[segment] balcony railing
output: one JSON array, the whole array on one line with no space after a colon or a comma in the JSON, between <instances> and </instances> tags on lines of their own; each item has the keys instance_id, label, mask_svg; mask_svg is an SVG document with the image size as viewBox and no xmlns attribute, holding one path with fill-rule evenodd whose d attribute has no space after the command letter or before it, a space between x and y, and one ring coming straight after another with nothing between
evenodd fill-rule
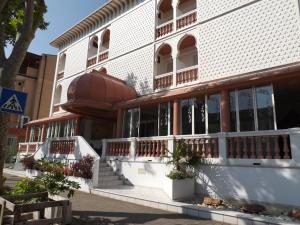
<instances>
[{"instance_id":1,"label":"balcony railing","mask_svg":"<svg viewBox=\"0 0 300 225\"><path fill-rule=\"evenodd\" d=\"M222 164L227 163L233 165L242 165L255 166L255 165L284 167L289 166L300 166L300 156L299 152L300 146L300 128L295 129L271 131L237 132L235 133L223 133L196 135L186 135L159 137L119 139L103 140L103 157L124 156L124 147L126 150L126 157L129 160L146 160L142 158L156 158L161 161L161 156L168 154L167 150L172 152L181 138L186 143L188 150L192 152L201 159L210 159L210 163ZM112 151L116 153L111 154Z\"/></svg>"},{"instance_id":2,"label":"balcony railing","mask_svg":"<svg viewBox=\"0 0 300 225\"><path fill-rule=\"evenodd\" d=\"M168 73L156 76L155 79L155 88L156 90L159 89L167 88L172 86L173 84L173 72L169 72L171 73Z\"/></svg>"},{"instance_id":3,"label":"balcony railing","mask_svg":"<svg viewBox=\"0 0 300 225\"><path fill-rule=\"evenodd\" d=\"M64 76L64 69L63 71L59 71L57 75L57 80L59 80L63 78Z\"/></svg>"},{"instance_id":4,"label":"balcony railing","mask_svg":"<svg viewBox=\"0 0 300 225\"><path fill-rule=\"evenodd\" d=\"M27 143L19 143L19 153L24 155L31 154L37 151L39 148L43 143L41 142L29 142Z\"/></svg>"},{"instance_id":5,"label":"balcony railing","mask_svg":"<svg viewBox=\"0 0 300 225\"><path fill-rule=\"evenodd\" d=\"M105 51L99 54L98 61L100 62L105 60L108 59L109 53L108 49L107 51Z\"/></svg>"},{"instance_id":6,"label":"balcony railing","mask_svg":"<svg viewBox=\"0 0 300 225\"><path fill-rule=\"evenodd\" d=\"M198 65L196 65L194 66L182 69L177 71L176 76L176 84L178 85L186 83L192 82L198 79Z\"/></svg>"},{"instance_id":7,"label":"balcony railing","mask_svg":"<svg viewBox=\"0 0 300 225\"><path fill-rule=\"evenodd\" d=\"M176 25L177 29L180 29L190 25L196 22L197 20L197 10L193 10L193 11L187 13L177 18Z\"/></svg>"},{"instance_id":8,"label":"balcony railing","mask_svg":"<svg viewBox=\"0 0 300 225\"><path fill-rule=\"evenodd\" d=\"M173 30L173 21L169 22L171 21L169 21L165 23L158 26L157 25L156 32L156 38L159 38L168 34L172 32Z\"/></svg>"},{"instance_id":9,"label":"balcony railing","mask_svg":"<svg viewBox=\"0 0 300 225\"><path fill-rule=\"evenodd\" d=\"M93 56L87 59L87 67L89 67L96 64L97 62L97 56Z\"/></svg>"},{"instance_id":10,"label":"balcony railing","mask_svg":"<svg viewBox=\"0 0 300 225\"><path fill-rule=\"evenodd\" d=\"M75 150L75 139L62 139L58 140L55 140L51 141L50 146L50 154L57 154L64 155L73 154Z\"/></svg>"}]
</instances>

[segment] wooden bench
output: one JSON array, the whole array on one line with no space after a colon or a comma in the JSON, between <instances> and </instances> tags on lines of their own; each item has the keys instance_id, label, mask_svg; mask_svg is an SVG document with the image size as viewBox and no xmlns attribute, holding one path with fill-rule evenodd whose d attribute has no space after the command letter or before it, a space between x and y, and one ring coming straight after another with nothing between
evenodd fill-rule
<instances>
[{"instance_id":1,"label":"wooden bench","mask_svg":"<svg viewBox=\"0 0 300 225\"><path fill-rule=\"evenodd\" d=\"M1 196L0 199L1 210L0 213L0 225L4 225L8 224L15 225L35 225L66 224L66 215L68 214L67 210L70 205L69 199L61 200L55 200L46 192L41 193L36 193L20 195L10 196ZM62 211L58 217L52 218L53 212L59 208ZM37 201L32 203L29 201L36 199ZM45 213L51 215L45 216Z\"/></svg>"}]
</instances>

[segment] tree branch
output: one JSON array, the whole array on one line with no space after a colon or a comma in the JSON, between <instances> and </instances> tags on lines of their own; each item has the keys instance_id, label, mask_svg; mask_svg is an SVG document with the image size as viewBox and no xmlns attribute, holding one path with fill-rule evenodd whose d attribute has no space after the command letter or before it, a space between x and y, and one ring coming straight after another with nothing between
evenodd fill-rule
<instances>
[{"instance_id":1,"label":"tree branch","mask_svg":"<svg viewBox=\"0 0 300 225\"><path fill-rule=\"evenodd\" d=\"M12 87L15 77L23 61L29 46L34 36L34 32L32 28L33 24L34 16L34 1L36 0L26 0L25 9L25 13L24 18L23 25L20 30L19 35L17 35L17 39L12 51L11 55L10 55L5 64L4 69L5 74L10 74L10 76L3 76L1 77L1 81L2 85L4 85L8 87Z\"/></svg>"}]
</instances>

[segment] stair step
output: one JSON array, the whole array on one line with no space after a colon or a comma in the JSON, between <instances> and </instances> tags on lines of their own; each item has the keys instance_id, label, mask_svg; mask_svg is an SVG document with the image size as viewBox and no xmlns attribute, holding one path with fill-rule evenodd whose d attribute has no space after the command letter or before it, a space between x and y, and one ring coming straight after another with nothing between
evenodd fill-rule
<instances>
[{"instance_id":1,"label":"stair step","mask_svg":"<svg viewBox=\"0 0 300 225\"><path fill-rule=\"evenodd\" d=\"M107 176L111 176L116 175L114 171L99 171L98 176L98 177Z\"/></svg>"},{"instance_id":2,"label":"stair step","mask_svg":"<svg viewBox=\"0 0 300 225\"><path fill-rule=\"evenodd\" d=\"M98 185L98 188L112 188L118 186L123 185L123 181L121 180L115 180L113 181L108 181L102 182L100 181Z\"/></svg>"},{"instance_id":3,"label":"stair step","mask_svg":"<svg viewBox=\"0 0 300 225\"><path fill-rule=\"evenodd\" d=\"M105 162L100 162L99 164L99 168L112 168Z\"/></svg>"},{"instance_id":4,"label":"stair step","mask_svg":"<svg viewBox=\"0 0 300 225\"><path fill-rule=\"evenodd\" d=\"M114 176L105 176L99 177L99 182L102 183L100 182L114 181L119 180L119 177L116 175L112 175Z\"/></svg>"},{"instance_id":5,"label":"stair step","mask_svg":"<svg viewBox=\"0 0 300 225\"><path fill-rule=\"evenodd\" d=\"M99 170L99 171L103 172L101 171L112 171L112 168L110 167L100 167Z\"/></svg>"}]
</instances>

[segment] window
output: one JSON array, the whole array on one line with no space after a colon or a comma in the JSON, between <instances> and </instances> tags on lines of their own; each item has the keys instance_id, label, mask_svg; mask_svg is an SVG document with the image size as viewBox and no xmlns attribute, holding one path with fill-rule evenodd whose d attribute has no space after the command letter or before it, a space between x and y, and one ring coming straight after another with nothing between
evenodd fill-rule
<instances>
[{"instance_id":1,"label":"window","mask_svg":"<svg viewBox=\"0 0 300 225\"><path fill-rule=\"evenodd\" d=\"M140 127L139 134L140 132L140 137L148 137L157 136L158 134L158 107L156 106L150 106L146 107L142 107L140 110Z\"/></svg>"},{"instance_id":2,"label":"window","mask_svg":"<svg viewBox=\"0 0 300 225\"><path fill-rule=\"evenodd\" d=\"M163 103L159 105L159 136L163 136L172 135L173 133L173 107L171 103Z\"/></svg>"},{"instance_id":3,"label":"window","mask_svg":"<svg viewBox=\"0 0 300 225\"><path fill-rule=\"evenodd\" d=\"M130 109L126 111L125 110L124 117L123 136L125 138L134 137L138 137L139 135L139 125L140 113L140 109L138 108L134 108L136 109Z\"/></svg>"},{"instance_id":4,"label":"window","mask_svg":"<svg viewBox=\"0 0 300 225\"><path fill-rule=\"evenodd\" d=\"M194 108L195 112L195 134L205 134L206 132L206 116L205 111L206 113L205 106L205 96L201 97L199 97L195 99L195 104Z\"/></svg>"},{"instance_id":5,"label":"window","mask_svg":"<svg viewBox=\"0 0 300 225\"><path fill-rule=\"evenodd\" d=\"M231 131L244 131L267 130L271 130L275 129L276 125L274 114L275 110L273 100L273 90L272 86L261 86L263 87L258 87L241 90L235 90L230 93L230 105L231 113L230 111L231 123Z\"/></svg>"},{"instance_id":6,"label":"window","mask_svg":"<svg viewBox=\"0 0 300 225\"><path fill-rule=\"evenodd\" d=\"M215 133L220 132L220 94L214 94L216 95L205 96L184 100L181 101L181 134L185 135L190 134L196 134Z\"/></svg>"},{"instance_id":7,"label":"window","mask_svg":"<svg viewBox=\"0 0 300 225\"><path fill-rule=\"evenodd\" d=\"M220 132L220 121L221 123L220 114L220 95L218 94L214 95L212 95L207 97L207 105L208 123L208 133L215 133Z\"/></svg>"},{"instance_id":8,"label":"window","mask_svg":"<svg viewBox=\"0 0 300 225\"><path fill-rule=\"evenodd\" d=\"M193 113L193 107L194 99L188 99L186 100L182 100L181 103L181 132L183 135L192 134Z\"/></svg>"}]
</instances>

